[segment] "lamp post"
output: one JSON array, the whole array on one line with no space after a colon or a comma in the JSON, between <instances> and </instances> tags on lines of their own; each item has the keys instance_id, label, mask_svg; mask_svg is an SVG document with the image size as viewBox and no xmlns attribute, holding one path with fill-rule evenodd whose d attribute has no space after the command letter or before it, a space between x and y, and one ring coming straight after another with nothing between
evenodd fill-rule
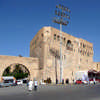
<instances>
[{"instance_id":1,"label":"lamp post","mask_svg":"<svg viewBox=\"0 0 100 100\"><path fill-rule=\"evenodd\" d=\"M78 39L78 45L79 57L79 71L80 69L80 41Z\"/></svg>"},{"instance_id":2,"label":"lamp post","mask_svg":"<svg viewBox=\"0 0 100 100\"><path fill-rule=\"evenodd\" d=\"M56 8L55 13L56 17L54 17L53 22L59 24L60 24L60 83L62 83L63 73L62 59L62 25L63 25L67 26L69 22L68 20L70 19L70 15L69 14L71 13L70 9L60 4L55 6L57 7ZM67 20L66 21L66 19L67 19Z\"/></svg>"}]
</instances>

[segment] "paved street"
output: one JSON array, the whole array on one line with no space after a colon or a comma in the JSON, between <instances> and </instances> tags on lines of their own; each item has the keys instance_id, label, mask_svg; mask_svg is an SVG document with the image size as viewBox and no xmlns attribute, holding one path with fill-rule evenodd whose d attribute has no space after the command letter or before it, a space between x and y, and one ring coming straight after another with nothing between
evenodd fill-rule
<instances>
[{"instance_id":1,"label":"paved street","mask_svg":"<svg viewBox=\"0 0 100 100\"><path fill-rule=\"evenodd\" d=\"M27 87L25 86L7 87L9 88L0 88L0 100L100 100L100 86L99 84L97 85L89 85L91 86L85 85L86 86L82 85L56 85L50 86L52 85L46 86L39 86L38 91L36 91L28 92Z\"/></svg>"}]
</instances>

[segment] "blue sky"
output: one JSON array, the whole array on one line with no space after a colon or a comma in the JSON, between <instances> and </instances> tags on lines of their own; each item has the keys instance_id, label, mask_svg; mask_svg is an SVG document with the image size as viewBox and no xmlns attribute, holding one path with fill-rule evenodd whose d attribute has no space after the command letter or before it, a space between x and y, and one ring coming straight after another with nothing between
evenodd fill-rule
<instances>
[{"instance_id":1,"label":"blue sky","mask_svg":"<svg viewBox=\"0 0 100 100\"><path fill-rule=\"evenodd\" d=\"M30 42L34 36L38 31L40 29L45 26L51 26L56 28L59 29L59 25L56 24L52 22L54 15L55 6L61 2L66 6L70 8L72 12L71 14L71 18L70 23L67 27L65 26L63 26L63 31L68 33L72 35L77 37L82 38L94 44L94 61L99 62L100 60L100 52L99 54L100 46L100 4L100 0L0 0L0 55L5 55L18 56L20 53L22 56L29 57L30 46Z\"/></svg>"}]
</instances>

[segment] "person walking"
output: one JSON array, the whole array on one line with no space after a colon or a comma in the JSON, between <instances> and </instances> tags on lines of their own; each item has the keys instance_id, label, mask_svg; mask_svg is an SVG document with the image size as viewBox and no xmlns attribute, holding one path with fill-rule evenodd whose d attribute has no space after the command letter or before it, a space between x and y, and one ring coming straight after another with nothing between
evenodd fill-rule
<instances>
[{"instance_id":1,"label":"person walking","mask_svg":"<svg viewBox=\"0 0 100 100\"><path fill-rule=\"evenodd\" d=\"M95 85L96 81L95 83L95 77L93 79Z\"/></svg>"},{"instance_id":2,"label":"person walking","mask_svg":"<svg viewBox=\"0 0 100 100\"><path fill-rule=\"evenodd\" d=\"M28 86L28 90L31 91L32 91L33 87L33 82L34 81L30 80Z\"/></svg>"},{"instance_id":3,"label":"person walking","mask_svg":"<svg viewBox=\"0 0 100 100\"><path fill-rule=\"evenodd\" d=\"M38 85L38 83L35 79L34 84L34 89L36 92Z\"/></svg>"}]
</instances>

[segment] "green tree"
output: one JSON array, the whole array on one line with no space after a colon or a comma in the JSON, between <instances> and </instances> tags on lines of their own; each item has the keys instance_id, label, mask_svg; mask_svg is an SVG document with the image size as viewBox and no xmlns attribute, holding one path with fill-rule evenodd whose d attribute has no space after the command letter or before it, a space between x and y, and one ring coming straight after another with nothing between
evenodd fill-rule
<instances>
[{"instance_id":1,"label":"green tree","mask_svg":"<svg viewBox=\"0 0 100 100\"><path fill-rule=\"evenodd\" d=\"M28 77L29 74L25 72L24 73L20 66L18 63L15 67L14 71L12 72L10 72L11 67L9 67L4 71L3 76L13 76L17 79L20 79Z\"/></svg>"}]
</instances>

